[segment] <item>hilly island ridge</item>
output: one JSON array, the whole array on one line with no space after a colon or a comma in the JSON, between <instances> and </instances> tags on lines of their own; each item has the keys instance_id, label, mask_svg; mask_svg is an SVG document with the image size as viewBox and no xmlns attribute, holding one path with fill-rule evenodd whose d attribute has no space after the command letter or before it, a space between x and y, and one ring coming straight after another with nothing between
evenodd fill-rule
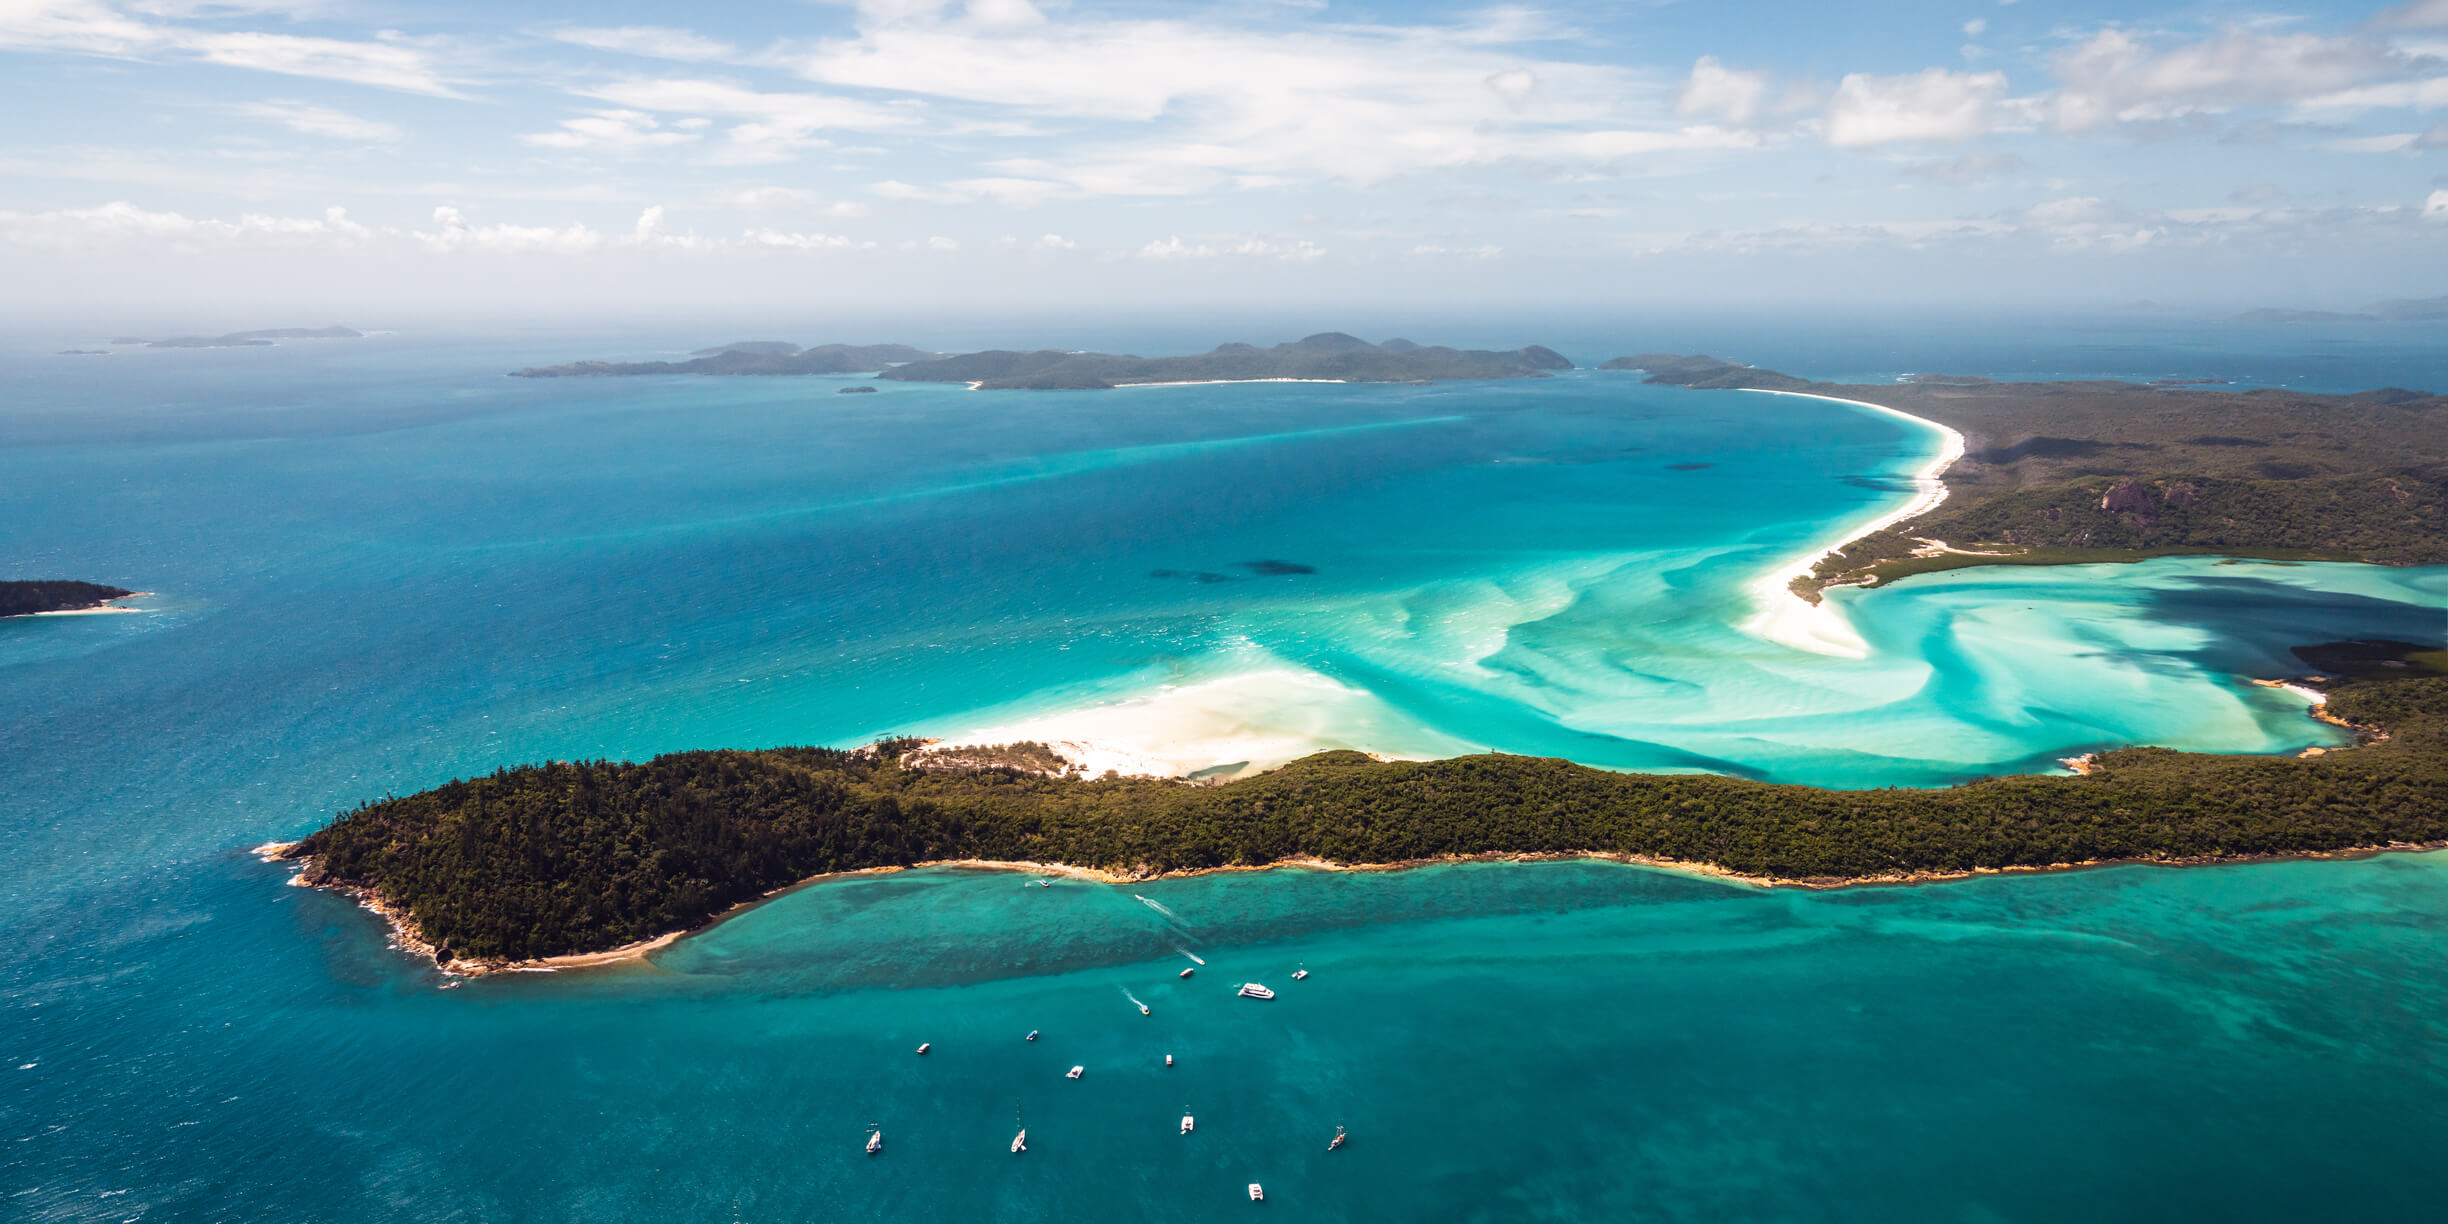
<instances>
[{"instance_id":1,"label":"hilly island ridge","mask_svg":"<svg viewBox=\"0 0 2448 1224\"><path fill-rule=\"evenodd\" d=\"M1570 359L1538 344L1502 352L1419 345L1399 338L1376 344L1339 332L1328 332L1265 348L1232 342L1200 355L1152 358L1071 350L993 350L957 355L930 353L903 345L824 345L803 349L775 340L740 342L701 351L685 362L585 362L515 371L513 376L533 378L670 374L789 375L877 372L877 377L891 381L967 383L984 390L1099 390L1135 384L1285 380L1380 382L1521 378L1574 368Z\"/></svg>"}]
</instances>

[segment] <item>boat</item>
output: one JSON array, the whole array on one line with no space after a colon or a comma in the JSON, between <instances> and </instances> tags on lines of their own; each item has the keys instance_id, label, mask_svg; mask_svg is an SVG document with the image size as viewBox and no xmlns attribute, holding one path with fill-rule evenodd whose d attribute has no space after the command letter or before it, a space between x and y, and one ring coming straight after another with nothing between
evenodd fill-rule
<instances>
[{"instance_id":1,"label":"boat","mask_svg":"<svg viewBox=\"0 0 2448 1224\"><path fill-rule=\"evenodd\" d=\"M883 1141L880 1130L873 1130L865 1146L866 1153L872 1155L879 1153L883 1148Z\"/></svg>"},{"instance_id":2,"label":"boat","mask_svg":"<svg viewBox=\"0 0 2448 1224\"><path fill-rule=\"evenodd\" d=\"M1260 1183L1249 1183L1248 1190L1250 1200L1254 1202L1264 1202L1264 1192Z\"/></svg>"},{"instance_id":3,"label":"boat","mask_svg":"<svg viewBox=\"0 0 2448 1224\"><path fill-rule=\"evenodd\" d=\"M1143 1016L1152 1014L1151 1010L1146 1004L1142 1003L1139 1009Z\"/></svg>"},{"instance_id":4,"label":"boat","mask_svg":"<svg viewBox=\"0 0 2448 1224\"><path fill-rule=\"evenodd\" d=\"M1181 1120L1180 1133L1186 1135L1192 1133L1194 1129L1194 1119L1192 1115L1184 1114Z\"/></svg>"},{"instance_id":5,"label":"boat","mask_svg":"<svg viewBox=\"0 0 2448 1224\"><path fill-rule=\"evenodd\" d=\"M1310 973L1304 968L1298 968L1291 978L1296 981L1305 979Z\"/></svg>"},{"instance_id":6,"label":"boat","mask_svg":"<svg viewBox=\"0 0 2448 1224\"><path fill-rule=\"evenodd\" d=\"M1238 992L1240 997L1264 1000L1272 1000L1275 996L1275 992L1259 983L1243 983Z\"/></svg>"},{"instance_id":7,"label":"boat","mask_svg":"<svg viewBox=\"0 0 2448 1224\"><path fill-rule=\"evenodd\" d=\"M1026 1040L1032 1042L1038 1039L1039 1035L1039 1030L1032 1029L1026 1036Z\"/></svg>"},{"instance_id":8,"label":"boat","mask_svg":"<svg viewBox=\"0 0 2448 1224\"><path fill-rule=\"evenodd\" d=\"M1165 1057L1165 1066L1170 1067L1175 1065L1173 1056L1168 1053Z\"/></svg>"},{"instance_id":9,"label":"boat","mask_svg":"<svg viewBox=\"0 0 2448 1224\"><path fill-rule=\"evenodd\" d=\"M1039 887L1050 887L1050 880L1046 879L1039 879L1036 882Z\"/></svg>"},{"instance_id":10,"label":"boat","mask_svg":"<svg viewBox=\"0 0 2448 1224\"><path fill-rule=\"evenodd\" d=\"M1344 1127L1338 1125L1336 1134L1332 1139L1327 1149L1330 1152L1337 1150L1344 1145L1347 1137Z\"/></svg>"},{"instance_id":11,"label":"boat","mask_svg":"<svg viewBox=\"0 0 2448 1224\"><path fill-rule=\"evenodd\" d=\"M1011 1144L1010 1151L1015 1154L1025 1153L1026 1149L1026 1132L1023 1127L1017 1134Z\"/></svg>"},{"instance_id":12,"label":"boat","mask_svg":"<svg viewBox=\"0 0 2448 1224\"><path fill-rule=\"evenodd\" d=\"M1084 1066L1080 1065L1074 1065L1066 1074L1066 1078L1076 1080L1081 1078L1084 1073Z\"/></svg>"},{"instance_id":13,"label":"boat","mask_svg":"<svg viewBox=\"0 0 2448 1224\"><path fill-rule=\"evenodd\" d=\"M931 1043L923 1043L914 1051L919 1055L924 1055L928 1054L931 1048Z\"/></svg>"},{"instance_id":14,"label":"boat","mask_svg":"<svg viewBox=\"0 0 2448 1224\"><path fill-rule=\"evenodd\" d=\"M1195 971L1195 967L1189 967L1181 970L1178 976L1185 979L1193 975Z\"/></svg>"}]
</instances>

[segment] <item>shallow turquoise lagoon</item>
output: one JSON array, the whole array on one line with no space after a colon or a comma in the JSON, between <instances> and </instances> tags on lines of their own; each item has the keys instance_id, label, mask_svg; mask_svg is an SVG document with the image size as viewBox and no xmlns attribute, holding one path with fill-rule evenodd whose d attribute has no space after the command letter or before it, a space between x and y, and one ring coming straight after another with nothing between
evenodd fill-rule
<instances>
[{"instance_id":1,"label":"shallow turquoise lagoon","mask_svg":"<svg viewBox=\"0 0 2448 1224\"><path fill-rule=\"evenodd\" d=\"M1856 656L1804 652L1749 634L1758 578L1899 503L1933 444L1924 429L1821 400L1653 389L1616 374L1443 387L1241 386L1003 397L921 386L837 398L837 380L506 380L500 371L572 355L569 343L379 337L345 346L0 359L0 568L142 587L146 613L0 622L0 1218L49 1220L1206 1218L1245 1211L1248 1180L1299 1219L2304 1219L2351 1195L2369 1215L2416 1215L2441 1193L2440 956L2448 899L2437 856L2187 871L2122 870L1835 894L1768 893L1606 864L1479 866L1380 875L1242 874L1122 889L929 871L805 888L621 972L482 980L458 988L388 950L368 916L246 855L365 799L523 760L1017 729L1180 768L1251 767L1330 745L1421 755L1491 749L1840 785L1934 785L2126 742L2267 753L2332 742L2291 697L2247 682L2295 670L2287 646L2349 636L2441 639L2448 571L2187 561L1940 575L1833 600L1863 644ZM1272 1005L1232 999L1241 979L1284 992ZM1028 1157L1005 1152L1016 1111L1032 1132ZM887 1154L860 1156L866 1122L886 1127Z\"/></svg>"}]
</instances>

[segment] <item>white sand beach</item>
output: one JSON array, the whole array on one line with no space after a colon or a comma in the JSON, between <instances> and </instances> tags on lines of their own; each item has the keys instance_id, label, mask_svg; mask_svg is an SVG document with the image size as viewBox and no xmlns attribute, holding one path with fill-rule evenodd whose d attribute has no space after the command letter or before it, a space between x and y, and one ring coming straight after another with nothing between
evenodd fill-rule
<instances>
[{"instance_id":1,"label":"white sand beach","mask_svg":"<svg viewBox=\"0 0 2448 1224\"><path fill-rule=\"evenodd\" d=\"M1848 530L1845 535L1762 576L1751 588L1759 611L1741 627L1753 636L1801 650L1838 657L1865 658L1869 647L1830 600L1814 604L1791 591L1792 581L1809 575L1821 560L1854 541L1930 512L1948 497L1942 474L1963 456L1967 442L1962 434L1949 427L1884 405L1802 392L1758 390L1762 394L1819 399L1881 413L1927 428L1941 436L1939 452L1915 473L1916 493L1907 503L1873 520Z\"/></svg>"}]
</instances>

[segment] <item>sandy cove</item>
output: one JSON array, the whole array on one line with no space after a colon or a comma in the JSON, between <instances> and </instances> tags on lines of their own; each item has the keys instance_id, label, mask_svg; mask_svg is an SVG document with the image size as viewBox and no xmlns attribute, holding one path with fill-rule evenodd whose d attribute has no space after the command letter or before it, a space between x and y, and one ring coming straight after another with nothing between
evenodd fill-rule
<instances>
[{"instance_id":1,"label":"sandy cove","mask_svg":"<svg viewBox=\"0 0 2448 1224\"><path fill-rule=\"evenodd\" d=\"M1852 531L1839 540L1797 558L1757 580L1750 588L1759 612L1742 626L1746 633L1790 647L1833 656L1859 658L1867 656L1868 647L1838 609L1824 599L1814 604L1792 591L1792 582L1810 575L1820 561L1861 539L1931 512L1949 496L1942 475L1966 454L1965 435L1940 423L1876 403L1804 392L1753 389L1756 393L1818 399L1879 413L1924 427L1940 435L1940 452L1915 472L1916 495L1904 505Z\"/></svg>"}]
</instances>

